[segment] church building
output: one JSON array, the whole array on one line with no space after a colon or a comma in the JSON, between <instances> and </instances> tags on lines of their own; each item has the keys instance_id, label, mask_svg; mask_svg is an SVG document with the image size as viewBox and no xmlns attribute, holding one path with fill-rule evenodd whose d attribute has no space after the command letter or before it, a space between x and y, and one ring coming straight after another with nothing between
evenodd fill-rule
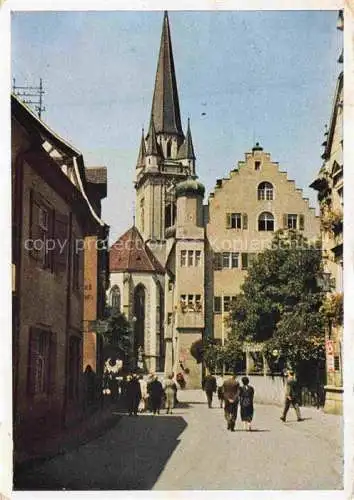
<instances>
[{"instance_id":1,"label":"church building","mask_svg":"<svg viewBox=\"0 0 354 500\"><path fill-rule=\"evenodd\" d=\"M205 189L197 177L196 161L189 119L185 133L182 127L168 15L165 11L149 127L146 136L143 129L137 160L135 180L136 200L135 224L110 248L110 287L108 300L125 313L134 330L134 344L135 356L142 351L147 370L177 373L185 369L188 387L199 387L201 382L201 368L190 354L190 348L193 342L207 335L225 341L227 333L224 320L234 296L238 293L253 257L269 244L276 230L283 228L299 229L310 239L317 239L320 231L318 218L302 193L258 143L226 178L217 180L214 192L209 195L208 204L203 204Z\"/></svg>"}]
</instances>

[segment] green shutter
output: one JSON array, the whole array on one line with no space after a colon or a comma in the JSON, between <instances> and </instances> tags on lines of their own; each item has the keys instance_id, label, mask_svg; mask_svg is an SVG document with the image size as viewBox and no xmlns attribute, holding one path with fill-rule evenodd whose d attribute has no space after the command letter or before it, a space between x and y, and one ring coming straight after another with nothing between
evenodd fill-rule
<instances>
[{"instance_id":1,"label":"green shutter","mask_svg":"<svg viewBox=\"0 0 354 500\"><path fill-rule=\"evenodd\" d=\"M247 269L248 267L248 254L246 253L242 253L241 256L241 261L242 269Z\"/></svg>"},{"instance_id":2,"label":"green shutter","mask_svg":"<svg viewBox=\"0 0 354 500\"><path fill-rule=\"evenodd\" d=\"M288 214L284 214L283 217L283 228L286 229L288 228Z\"/></svg>"},{"instance_id":3,"label":"green shutter","mask_svg":"<svg viewBox=\"0 0 354 500\"><path fill-rule=\"evenodd\" d=\"M300 230L304 230L304 216L305 215L301 214L299 216L299 228Z\"/></svg>"},{"instance_id":4,"label":"green shutter","mask_svg":"<svg viewBox=\"0 0 354 500\"><path fill-rule=\"evenodd\" d=\"M228 213L226 215L226 227L227 229L231 228L231 215L232 214Z\"/></svg>"},{"instance_id":5,"label":"green shutter","mask_svg":"<svg viewBox=\"0 0 354 500\"><path fill-rule=\"evenodd\" d=\"M245 212L242 216L242 220L243 226L241 227L245 230L248 229L248 216Z\"/></svg>"}]
</instances>

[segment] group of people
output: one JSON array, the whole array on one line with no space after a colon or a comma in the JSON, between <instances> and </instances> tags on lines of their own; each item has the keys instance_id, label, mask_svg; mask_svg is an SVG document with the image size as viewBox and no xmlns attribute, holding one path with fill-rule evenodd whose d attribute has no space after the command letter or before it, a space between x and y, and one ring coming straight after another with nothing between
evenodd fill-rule
<instances>
[{"instance_id":1,"label":"group of people","mask_svg":"<svg viewBox=\"0 0 354 500\"><path fill-rule=\"evenodd\" d=\"M151 411L154 415L159 414L164 402L167 414L171 414L177 400L177 386L173 379L173 374L168 375L165 381L162 383L154 373L151 373L146 380L142 375L138 377L135 373L127 377L127 381L126 394L128 410L129 415L137 415L140 410L140 412Z\"/></svg>"},{"instance_id":2,"label":"group of people","mask_svg":"<svg viewBox=\"0 0 354 500\"><path fill-rule=\"evenodd\" d=\"M234 431L238 412L238 406L240 406L240 416L246 430L251 431L251 425L254 414L254 389L249 383L249 379L246 375L241 378L242 386L238 381L235 374L225 380L219 375L217 379L211 372L204 378L203 387L207 397L208 407L212 409L212 404L213 394L217 391L220 407L224 407L224 414L228 430ZM300 411L298 399L295 375L293 371L289 370L287 374L284 409L280 418L284 423L291 404L295 410L298 421L303 421Z\"/></svg>"},{"instance_id":3,"label":"group of people","mask_svg":"<svg viewBox=\"0 0 354 500\"><path fill-rule=\"evenodd\" d=\"M241 419L244 424L244 428L250 431L253 418L254 410L253 402L254 398L254 388L249 383L249 378L245 376L242 379L242 387L234 375L225 380L220 376L216 379L214 375L211 373L204 378L203 388L207 397L208 407L211 408L212 406L213 393L217 391L220 407L224 407L224 414L228 430L234 431L237 417L238 407L240 406Z\"/></svg>"}]
</instances>

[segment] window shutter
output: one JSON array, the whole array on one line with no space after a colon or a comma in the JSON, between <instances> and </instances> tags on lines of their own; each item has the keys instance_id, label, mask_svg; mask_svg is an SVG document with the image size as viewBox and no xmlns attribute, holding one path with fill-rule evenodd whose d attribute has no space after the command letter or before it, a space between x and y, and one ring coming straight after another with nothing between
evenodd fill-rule
<instances>
[{"instance_id":1,"label":"window shutter","mask_svg":"<svg viewBox=\"0 0 354 500\"><path fill-rule=\"evenodd\" d=\"M242 217L243 227L243 229L248 229L248 216L245 212Z\"/></svg>"},{"instance_id":2,"label":"window shutter","mask_svg":"<svg viewBox=\"0 0 354 500\"><path fill-rule=\"evenodd\" d=\"M32 241L30 253L31 256L38 260L41 260L43 255L43 250L36 250L33 246L33 242L37 240L41 240L42 234L39 225L39 216L40 208L38 198L33 190L31 190L30 195L30 234L29 236Z\"/></svg>"},{"instance_id":3,"label":"window shutter","mask_svg":"<svg viewBox=\"0 0 354 500\"><path fill-rule=\"evenodd\" d=\"M283 228L286 229L288 228L288 214L284 214L283 217Z\"/></svg>"},{"instance_id":4,"label":"window shutter","mask_svg":"<svg viewBox=\"0 0 354 500\"><path fill-rule=\"evenodd\" d=\"M299 216L299 228L300 230L304 230L304 216L305 215L301 214Z\"/></svg>"},{"instance_id":5,"label":"window shutter","mask_svg":"<svg viewBox=\"0 0 354 500\"><path fill-rule=\"evenodd\" d=\"M54 232L54 241L55 245L54 252L54 268L55 272L61 272L65 271L67 264L68 247L69 243L68 236L68 217L57 212L55 213Z\"/></svg>"},{"instance_id":6,"label":"window shutter","mask_svg":"<svg viewBox=\"0 0 354 500\"><path fill-rule=\"evenodd\" d=\"M228 213L226 215L226 227L227 229L231 228L231 215L232 214Z\"/></svg>"},{"instance_id":7,"label":"window shutter","mask_svg":"<svg viewBox=\"0 0 354 500\"><path fill-rule=\"evenodd\" d=\"M248 267L248 254L246 253L242 253L241 256L242 265L242 269L247 269Z\"/></svg>"},{"instance_id":8,"label":"window shutter","mask_svg":"<svg viewBox=\"0 0 354 500\"><path fill-rule=\"evenodd\" d=\"M215 253L214 256L214 270L220 270L222 267L222 254L220 253Z\"/></svg>"}]
</instances>

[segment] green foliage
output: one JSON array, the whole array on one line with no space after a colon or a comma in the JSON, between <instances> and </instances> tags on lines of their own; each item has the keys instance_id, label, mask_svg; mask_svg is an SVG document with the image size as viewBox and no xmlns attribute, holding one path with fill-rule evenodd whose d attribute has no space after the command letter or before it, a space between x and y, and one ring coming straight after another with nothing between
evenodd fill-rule
<instances>
[{"instance_id":1,"label":"green foliage","mask_svg":"<svg viewBox=\"0 0 354 500\"><path fill-rule=\"evenodd\" d=\"M242 291L233 305L228 321L232 337L236 341L249 341L264 342L266 352L271 353L275 348L295 365L302 360L323 359L324 331L324 317L321 307L324 295L318 284L323 274L321 252L314 246L310 246L302 234L291 230L277 232L272 242L271 248L264 251L255 259L241 288Z\"/></svg>"},{"instance_id":2,"label":"green foliage","mask_svg":"<svg viewBox=\"0 0 354 500\"><path fill-rule=\"evenodd\" d=\"M131 348L131 329L130 324L123 313L112 311L108 319L108 327L106 332L103 336L105 346L122 351L126 355L128 355Z\"/></svg>"},{"instance_id":3,"label":"green foliage","mask_svg":"<svg viewBox=\"0 0 354 500\"><path fill-rule=\"evenodd\" d=\"M321 310L327 319L331 321L334 326L343 325L343 316L344 312L343 307L343 293L333 293L328 295L325 300L322 306Z\"/></svg>"}]
</instances>

